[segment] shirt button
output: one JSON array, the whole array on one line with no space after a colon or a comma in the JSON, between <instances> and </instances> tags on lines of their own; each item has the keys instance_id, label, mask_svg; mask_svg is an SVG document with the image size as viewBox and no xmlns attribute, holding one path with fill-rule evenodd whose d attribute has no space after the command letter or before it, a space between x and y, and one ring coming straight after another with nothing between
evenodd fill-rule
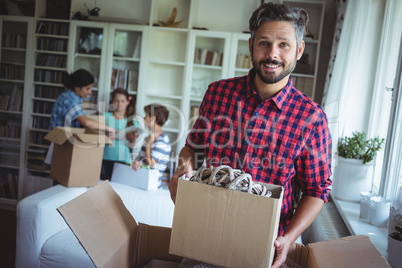
<instances>
[{"instance_id":1,"label":"shirt button","mask_svg":"<svg viewBox=\"0 0 402 268\"><path fill-rule=\"evenodd\" d=\"M259 116L259 113L257 112L256 111L255 116Z\"/></svg>"}]
</instances>

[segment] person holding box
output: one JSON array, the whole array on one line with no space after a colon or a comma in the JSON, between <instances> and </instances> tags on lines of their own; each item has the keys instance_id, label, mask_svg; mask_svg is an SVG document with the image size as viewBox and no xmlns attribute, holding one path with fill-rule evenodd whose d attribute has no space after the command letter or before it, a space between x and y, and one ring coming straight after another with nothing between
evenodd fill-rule
<instances>
[{"instance_id":1,"label":"person holding box","mask_svg":"<svg viewBox=\"0 0 402 268\"><path fill-rule=\"evenodd\" d=\"M56 100L52 108L49 130L59 126L62 127L73 127L78 128L83 127L96 130L106 131L111 139L114 139L115 129L90 118L86 116L81 106L82 106L82 100L92 93L92 89L94 82L94 77L88 70L80 69L70 74L66 72L63 73L62 82L65 86L67 90L62 93ZM53 143L51 143L45 161L46 164L51 164L51 159L53 152Z\"/></svg>"},{"instance_id":2,"label":"person holding box","mask_svg":"<svg viewBox=\"0 0 402 268\"><path fill-rule=\"evenodd\" d=\"M291 74L302 55L305 47L303 39L307 29L308 15L305 10L275 3L264 3L254 11L249 21L251 36L249 40L249 49L253 65L247 76L221 80L210 84L200 107L200 114L186 140L186 146L180 151L178 167L172 177L169 186L172 199L175 202L178 179L184 175L190 178L192 170L197 168L195 164L206 157L207 166L227 165L251 174L253 180L283 186L284 192L278 235L274 244L276 253L272 268L278 268L285 262L289 248L300 235L314 220L328 198L331 172L332 144L327 118L322 108L295 87L292 82Z\"/></svg>"},{"instance_id":3,"label":"person holding box","mask_svg":"<svg viewBox=\"0 0 402 268\"><path fill-rule=\"evenodd\" d=\"M144 139L144 143L142 147L136 160L132 164L132 169L137 170L143 165L144 165L157 169L161 173L166 170L170 155L171 149L169 138L167 134L163 132L162 128L163 124L167 121L169 115L169 111L165 106L158 104L151 104L144 107L144 110L146 114L144 118L145 126L150 129L151 133L148 137Z\"/></svg>"}]
</instances>

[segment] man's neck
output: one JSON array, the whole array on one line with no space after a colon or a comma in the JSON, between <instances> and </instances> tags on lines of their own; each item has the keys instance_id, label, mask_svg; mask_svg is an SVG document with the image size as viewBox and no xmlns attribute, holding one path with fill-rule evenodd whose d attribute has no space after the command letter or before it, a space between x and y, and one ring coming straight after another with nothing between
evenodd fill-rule
<instances>
[{"instance_id":1,"label":"man's neck","mask_svg":"<svg viewBox=\"0 0 402 268\"><path fill-rule=\"evenodd\" d=\"M261 80L257 74L254 79L254 85L255 89L260 96L264 100L271 98L274 96L284 88L288 82L290 74L278 82L274 84L267 84L262 81Z\"/></svg>"}]
</instances>

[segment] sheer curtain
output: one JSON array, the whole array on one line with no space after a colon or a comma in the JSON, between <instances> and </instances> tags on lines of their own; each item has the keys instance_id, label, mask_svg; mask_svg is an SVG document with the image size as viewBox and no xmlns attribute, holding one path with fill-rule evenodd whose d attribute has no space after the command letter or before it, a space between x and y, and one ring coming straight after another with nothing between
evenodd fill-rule
<instances>
[{"instance_id":1,"label":"sheer curtain","mask_svg":"<svg viewBox=\"0 0 402 268\"><path fill-rule=\"evenodd\" d=\"M349 135L355 131L365 131L369 137L379 136L385 139L387 132L392 92L388 89L392 88L395 76L402 28L402 19L400 15L402 11L402 0L349 0L347 3L341 32L339 38L338 48L331 52L334 56L333 69L329 69L322 104L329 118L331 131L333 138L333 151L336 152L336 146L339 137ZM380 181L384 150L377 155L374 172L373 191L377 193L380 186Z\"/></svg>"},{"instance_id":2,"label":"sheer curtain","mask_svg":"<svg viewBox=\"0 0 402 268\"><path fill-rule=\"evenodd\" d=\"M367 132L373 93L373 87L378 59L379 41L381 37L382 23L384 14L385 4L384 0L349 0L347 4L335 59L333 66L331 78L324 93L322 105L326 112L329 119L330 127L333 140L333 151L336 152L338 138L345 135L351 135L353 131L362 130Z\"/></svg>"}]
</instances>

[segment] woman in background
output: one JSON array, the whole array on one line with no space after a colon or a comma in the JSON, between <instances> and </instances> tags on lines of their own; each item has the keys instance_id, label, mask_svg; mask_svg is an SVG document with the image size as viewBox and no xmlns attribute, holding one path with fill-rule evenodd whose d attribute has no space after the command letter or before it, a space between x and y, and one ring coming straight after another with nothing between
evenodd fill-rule
<instances>
[{"instance_id":1,"label":"woman in background","mask_svg":"<svg viewBox=\"0 0 402 268\"><path fill-rule=\"evenodd\" d=\"M83 127L91 129L100 130L108 132L108 135L113 141L115 133L115 129L90 118L86 116L81 106L82 104L82 100L92 93L91 89L94 83L94 78L91 73L84 69L80 69L70 74L66 72L63 73L62 82L67 90L62 93L56 100L52 108L49 130L59 126L62 127L77 127L75 128ZM45 164L51 164L51 160L53 149L53 144L52 142L45 160Z\"/></svg>"}]
</instances>

